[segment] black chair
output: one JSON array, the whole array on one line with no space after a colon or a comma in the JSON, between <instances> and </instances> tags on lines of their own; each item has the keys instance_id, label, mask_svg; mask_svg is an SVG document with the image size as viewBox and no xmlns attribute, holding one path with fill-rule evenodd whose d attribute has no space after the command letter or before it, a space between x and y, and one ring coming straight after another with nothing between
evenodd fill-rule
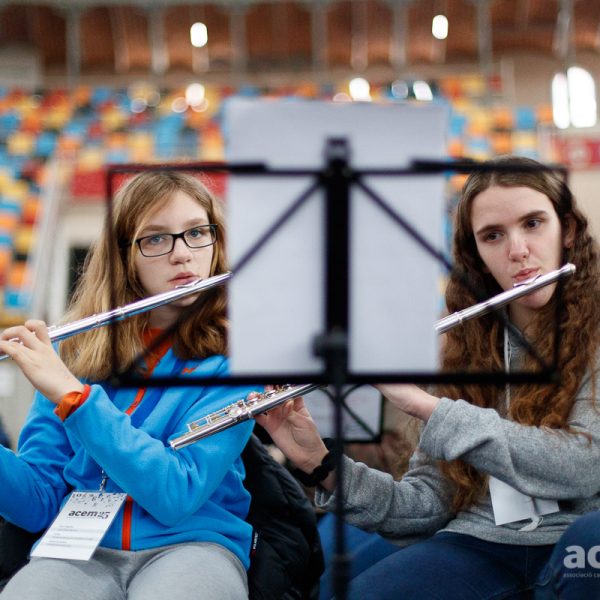
<instances>
[{"instance_id":1,"label":"black chair","mask_svg":"<svg viewBox=\"0 0 600 600\"><path fill-rule=\"evenodd\" d=\"M313 508L301 487L285 468L272 458L260 440L253 434L242 455L247 473L245 485L252 497L248 518L254 529L249 573L249 600L314 600L318 599L319 579L324 569L323 555L316 525L316 516ZM26 564L29 551L42 532L30 533L6 521L0 520L0 590L17 570Z\"/></svg>"}]
</instances>

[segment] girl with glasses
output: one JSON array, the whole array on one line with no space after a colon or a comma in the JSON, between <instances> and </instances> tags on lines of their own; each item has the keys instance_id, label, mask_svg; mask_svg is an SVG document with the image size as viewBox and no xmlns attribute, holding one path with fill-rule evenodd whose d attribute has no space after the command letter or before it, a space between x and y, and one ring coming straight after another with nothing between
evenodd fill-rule
<instances>
[{"instance_id":1,"label":"girl with glasses","mask_svg":"<svg viewBox=\"0 0 600 600\"><path fill-rule=\"evenodd\" d=\"M10 580L0 597L10 599L86 598L90 600L211 598L220 600L246 597L251 527L245 520L250 498L243 486L244 470L240 454L251 434L250 423L174 453L167 440L186 429L186 424L244 396L251 390L230 387L116 388L108 381L113 370L132 365L138 375L183 377L226 376L227 328L224 289L207 291L198 307L190 296L120 322L115 327L117 361L114 365L110 328L94 329L52 347L43 321L29 321L0 334L0 352L8 353L37 390L30 413L21 434L17 454L4 448L0 456L0 514L7 520L30 531L45 530L56 517L114 518L90 560L36 556ZM195 177L175 172L143 172L122 185L114 201L112 233L106 228L90 253L65 321L69 322L150 296L226 271L224 222L220 205ZM102 495L116 494L122 504L113 511L63 508L74 499L90 505L102 503Z\"/></svg>"}]
</instances>

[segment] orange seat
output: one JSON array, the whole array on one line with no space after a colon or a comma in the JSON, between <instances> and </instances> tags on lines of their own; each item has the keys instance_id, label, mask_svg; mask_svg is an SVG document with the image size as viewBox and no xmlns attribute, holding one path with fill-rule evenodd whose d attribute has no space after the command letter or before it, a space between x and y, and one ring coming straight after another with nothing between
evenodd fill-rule
<instances>
[{"instance_id":1,"label":"orange seat","mask_svg":"<svg viewBox=\"0 0 600 600\"><path fill-rule=\"evenodd\" d=\"M14 232L18 223L18 216L15 212L11 211L2 211L0 214L0 231L7 232Z\"/></svg>"},{"instance_id":2,"label":"orange seat","mask_svg":"<svg viewBox=\"0 0 600 600\"><path fill-rule=\"evenodd\" d=\"M21 225L15 233L14 240L14 249L18 254L25 255L29 254L34 242L36 236L34 228L30 225Z\"/></svg>"},{"instance_id":3,"label":"orange seat","mask_svg":"<svg viewBox=\"0 0 600 600\"><path fill-rule=\"evenodd\" d=\"M16 288L21 288L25 285L27 277L26 278L27 273L26 262L24 261L15 261L11 266L8 271L8 277L6 283L7 287Z\"/></svg>"},{"instance_id":4,"label":"orange seat","mask_svg":"<svg viewBox=\"0 0 600 600\"><path fill-rule=\"evenodd\" d=\"M5 285L7 279L11 261L12 259L12 251L8 248L4 248L0 247L0 286Z\"/></svg>"},{"instance_id":5,"label":"orange seat","mask_svg":"<svg viewBox=\"0 0 600 600\"><path fill-rule=\"evenodd\" d=\"M24 202L22 206L22 222L25 224L32 225L36 223L39 216L41 212L41 203L38 197L34 196L29 196Z\"/></svg>"}]
</instances>

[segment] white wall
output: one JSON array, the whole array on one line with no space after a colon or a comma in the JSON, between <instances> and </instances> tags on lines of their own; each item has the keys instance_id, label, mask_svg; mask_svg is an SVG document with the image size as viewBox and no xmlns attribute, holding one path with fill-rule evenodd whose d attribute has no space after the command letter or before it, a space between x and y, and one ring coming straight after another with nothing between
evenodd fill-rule
<instances>
[{"instance_id":1,"label":"white wall","mask_svg":"<svg viewBox=\"0 0 600 600\"><path fill-rule=\"evenodd\" d=\"M42 80L42 73L41 64L38 52L32 48L27 48L19 46L13 47L5 47L0 50L0 85L8 87L17 87L23 89L33 90L40 87ZM7 26L3 23L3 27Z\"/></svg>"},{"instance_id":2,"label":"white wall","mask_svg":"<svg viewBox=\"0 0 600 600\"><path fill-rule=\"evenodd\" d=\"M588 218L595 238L600 241L600 170L595 170L591 171L583 171L571 173L570 180L570 187L579 205Z\"/></svg>"},{"instance_id":3,"label":"white wall","mask_svg":"<svg viewBox=\"0 0 600 600\"><path fill-rule=\"evenodd\" d=\"M0 416L4 428L10 439L12 445L15 446L21 429L31 403L33 396L33 389L17 367L8 360L0 362Z\"/></svg>"},{"instance_id":4,"label":"white wall","mask_svg":"<svg viewBox=\"0 0 600 600\"><path fill-rule=\"evenodd\" d=\"M66 307L69 276L69 258L71 249L77 247L89 247L99 236L104 222L106 207L103 202L91 202L83 204L68 203L64 205L60 215L57 229L56 242L54 249L53 270L49 287L48 310L48 321L55 323L61 319Z\"/></svg>"}]
</instances>

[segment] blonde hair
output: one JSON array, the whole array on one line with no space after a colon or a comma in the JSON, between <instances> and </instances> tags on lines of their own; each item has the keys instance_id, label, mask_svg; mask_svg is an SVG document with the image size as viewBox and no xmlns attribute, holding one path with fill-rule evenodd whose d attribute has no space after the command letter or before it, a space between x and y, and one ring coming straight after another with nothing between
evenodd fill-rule
<instances>
[{"instance_id":1,"label":"blonde hair","mask_svg":"<svg viewBox=\"0 0 600 600\"><path fill-rule=\"evenodd\" d=\"M112 226L105 224L100 238L90 251L84 265L83 272L72 298L69 309L63 320L69 322L112 309L111 300L121 307L146 296L135 271L133 258L138 249L133 242L152 214L178 191L185 192L207 211L209 222L217 225L217 240L213 248L211 276L227 271L225 251L225 233L223 211L220 204L197 178L188 174L172 171L147 171L134 176L123 185L115 195L112 212ZM112 348L109 327L102 327L65 340L60 345L60 353L65 363L76 376L91 381L103 381L115 370L131 365L143 350L143 333L148 326L149 314L143 313L129 318L116 324L116 354L119 364L112 365ZM224 288L219 287L204 293L202 305L191 318L178 325L173 337L175 353L182 358L203 358L210 355L227 353L226 297Z\"/></svg>"}]
</instances>

